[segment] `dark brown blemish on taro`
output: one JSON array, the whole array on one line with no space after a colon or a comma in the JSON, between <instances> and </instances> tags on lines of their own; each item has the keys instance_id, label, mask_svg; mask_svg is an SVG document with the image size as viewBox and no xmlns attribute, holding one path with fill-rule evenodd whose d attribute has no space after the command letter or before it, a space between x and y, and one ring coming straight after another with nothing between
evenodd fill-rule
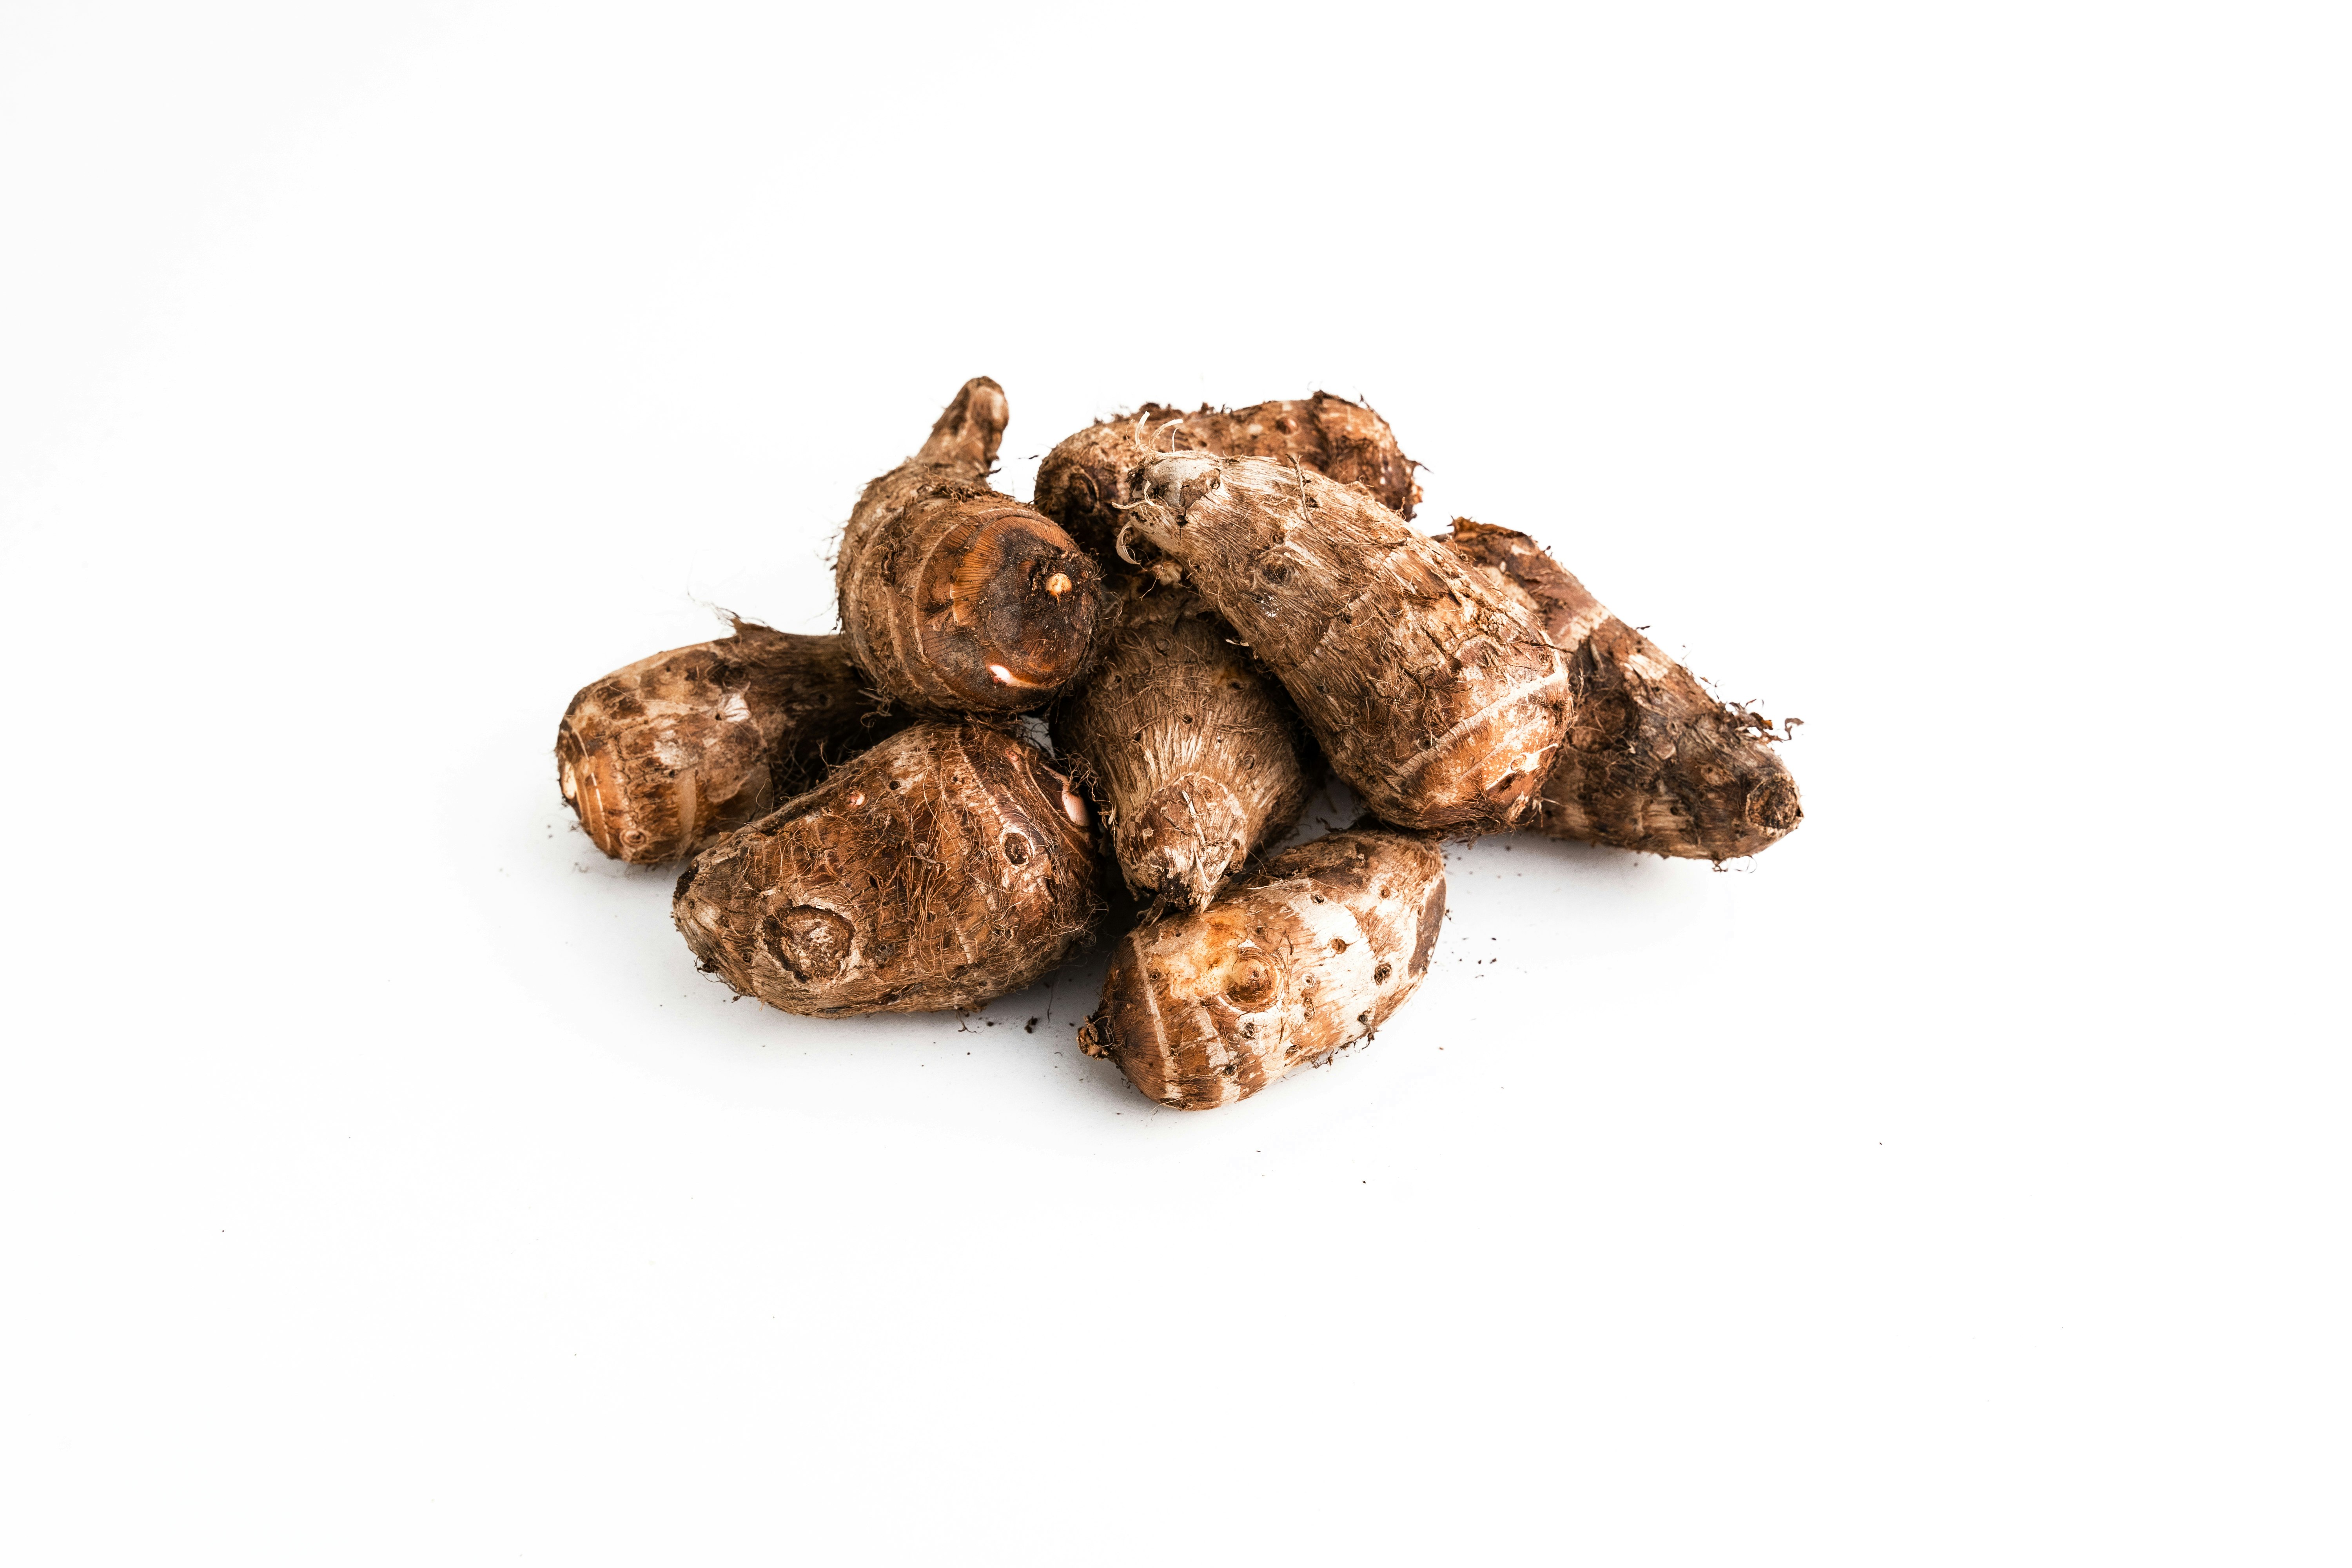
<instances>
[{"instance_id":1,"label":"dark brown blemish on taro","mask_svg":"<svg viewBox=\"0 0 2352 1568\"><path fill-rule=\"evenodd\" d=\"M811 906L800 906L769 917L763 923L763 935L772 954L793 977L803 984L820 984L836 978L847 963L856 933L848 921L833 911Z\"/></svg>"}]
</instances>

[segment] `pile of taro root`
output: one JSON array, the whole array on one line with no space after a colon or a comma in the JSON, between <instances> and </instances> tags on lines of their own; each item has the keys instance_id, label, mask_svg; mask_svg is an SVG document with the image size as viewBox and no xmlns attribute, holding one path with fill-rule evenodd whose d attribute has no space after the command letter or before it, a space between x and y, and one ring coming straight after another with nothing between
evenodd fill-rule
<instances>
[{"instance_id":1,"label":"pile of taro root","mask_svg":"<svg viewBox=\"0 0 2352 1568\"><path fill-rule=\"evenodd\" d=\"M1154 404L1070 436L1043 461L1031 506L989 487L1009 411L1001 387L982 377L965 384L915 456L868 484L845 526L836 561L840 632L800 636L739 620L730 637L652 656L587 686L566 710L556 742L562 795L605 854L639 864L685 858L672 914L699 964L741 994L805 1016L974 1008L1039 980L1129 910L1083 1045L1160 1104L1195 1110L1238 1100L1377 1030L1420 984L1446 906L1443 838L1520 831L1715 862L1756 853L1795 828L1802 812L1768 720L1718 700L1519 532L1462 520L1434 537L1410 526L1420 488L1386 421L1334 395L1189 414ZM1328 766L1366 806L1355 826L1276 853Z\"/></svg>"}]
</instances>

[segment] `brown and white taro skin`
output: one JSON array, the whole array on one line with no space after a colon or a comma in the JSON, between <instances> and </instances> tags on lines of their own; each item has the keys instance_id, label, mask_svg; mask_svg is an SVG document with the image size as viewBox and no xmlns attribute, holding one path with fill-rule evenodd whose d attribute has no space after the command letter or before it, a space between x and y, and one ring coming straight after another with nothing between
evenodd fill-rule
<instances>
[{"instance_id":1,"label":"brown and white taro skin","mask_svg":"<svg viewBox=\"0 0 2352 1568\"><path fill-rule=\"evenodd\" d=\"M791 635L738 619L729 637L668 650L615 671L579 691L566 710L556 741L560 788L592 839L605 855L634 863L656 863L689 853L713 837L745 824L814 782L831 765L898 725L879 716L843 637Z\"/></svg>"},{"instance_id":2,"label":"brown and white taro skin","mask_svg":"<svg viewBox=\"0 0 2352 1568\"><path fill-rule=\"evenodd\" d=\"M1144 577L1131 583L1118 608L1118 628L1086 681L1057 710L1053 722L1059 752L1083 761L1129 890L1186 909L1203 908L1228 874L1239 870L1259 847L1281 837L1297 817L1311 788L1301 753L1304 738L1286 696L1257 669L1224 622L1190 591Z\"/></svg>"},{"instance_id":3,"label":"brown and white taro skin","mask_svg":"<svg viewBox=\"0 0 2352 1568\"><path fill-rule=\"evenodd\" d=\"M673 919L700 963L739 992L793 1013L821 1016L973 1008L1030 983L1058 964L1092 926L1097 870L1087 808L1036 746L986 723L929 721L911 726L835 771L822 784L709 847L682 875L674 896Z\"/></svg>"},{"instance_id":4,"label":"brown and white taro skin","mask_svg":"<svg viewBox=\"0 0 2352 1568\"><path fill-rule=\"evenodd\" d=\"M1111 963L1100 1005L1079 1032L1082 1049L1112 1059L1142 1094L1173 1108L1196 1110L1233 1103L1377 1030L1421 984L1444 913L1446 890L1443 853L1426 836L1358 827L1274 855L1202 911L1172 917L1139 928L1120 944Z\"/></svg>"},{"instance_id":5,"label":"brown and white taro skin","mask_svg":"<svg viewBox=\"0 0 2352 1568\"><path fill-rule=\"evenodd\" d=\"M1008 713L1038 707L1076 677L1090 654L1101 599L1100 570L1054 521L985 484L1010 416L1003 390L982 376L964 384L915 458L868 484L845 531L835 564L841 618L854 655L883 692L911 708L936 712Z\"/></svg>"},{"instance_id":6,"label":"brown and white taro skin","mask_svg":"<svg viewBox=\"0 0 2352 1568\"><path fill-rule=\"evenodd\" d=\"M1125 505L1134 500L1134 470L1155 458L1180 451L1201 451L1218 456L1292 459L1342 484L1357 484L1409 520L1421 495L1412 461L1403 455L1387 421L1370 408L1319 391L1308 399L1273 401L1234 410L1200 409L1192 413L1149 403L1132 414L1099 423L1062 441L1043 461L1035 483L1036 505L1106 563L1111 559Z\"/></svg>"},{"instance_id":7,"label":"brown and white taro skin","mask_svg":"<svg viewBox=\"0 0 2352 1568\"><path fill-rule=\"evenodd\" d=\"M1524 533L1456 519L1449 542L1466 558L1494 568L1524 595L1570 663L1573 704L1568 735L1545 782L1534 828L1547 835L1669 856L1721 860L1755 854L1794 830L1803 816L1797 786L1772 744L1771 721L1715 699L1696 679L1606 608Z\"/></svg>"},{"instance_id":8,"label":"brown and white taro skin","mask_svg":"<svg viewBox=\"0 0 2352 1568\"><path fill-rule=\"evenodd\" d=\"M1570 693L1567 664L1537 626L1526 599L1360 490L1286 462L1186 454L1152 460L1137 474L1138 501L1127 514L1133 537L1165 554L1281 682L1337 772L1381 819L1414 828L1472 833L1515 828L1534 812L1538 787L1567 728Z\"/></svg>"}]
</instances>

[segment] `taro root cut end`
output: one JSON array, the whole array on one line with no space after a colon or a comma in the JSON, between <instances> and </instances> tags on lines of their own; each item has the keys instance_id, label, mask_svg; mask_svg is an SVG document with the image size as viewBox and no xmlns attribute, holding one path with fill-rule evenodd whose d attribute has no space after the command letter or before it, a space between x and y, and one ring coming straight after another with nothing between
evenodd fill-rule
<instances>
[{"instance_id":1,"label":"taro root cut end","mask_svg":"<svg viewBox=\"0 0 2352 1568\"><path fill-rule=\"evenodd\" d=\"M1098 573L1059 528L1025 507L996 510L972 531L950 566L951 610L938 643L940 673L952 681L961 674L966 700L981 707L1033 707L1040 695L1062 688L1077 673L1091 646L1099 603ZM959 643L969 647L959 671Z\"/></svg>"}]
</instances>

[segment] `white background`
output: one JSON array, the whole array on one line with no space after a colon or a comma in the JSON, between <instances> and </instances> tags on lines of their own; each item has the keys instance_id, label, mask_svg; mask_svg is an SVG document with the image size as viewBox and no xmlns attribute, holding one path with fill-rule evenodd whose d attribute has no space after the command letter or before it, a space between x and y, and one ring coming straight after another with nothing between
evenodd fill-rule
<instances>
[{"instance_id":1,"label":"white background","mask_svg":"<svg viewBox=\"0 0 2352 1568\"><path fill-rule=\"evenodd\" d=\"M2348 51L2333 7L2213 5L1360 9L87 5L0 10L0 804L8 880L0 952L0 1536L21 1563L2322 1563L2351 1552L2344 931ZM1525 530L1727 694L1807 721L1789 751L1809 819L1787 844L1726 870L1526 839L1452 851L1453 912L1428 984L1373 1046L1223 1112L1160 1113L1072 1044L1099 963L981 1015L815 1024L730 1001L669 928L669 872L617 869L568 827L549 753L564 701L605 669L718 630L711 606L827 629L831 531L972 374L1009 390L1008 490L1063 434L1134 402L1366 396L1428 467L1426 527L1460 513Z\"/></svg>"}]
</instances>

